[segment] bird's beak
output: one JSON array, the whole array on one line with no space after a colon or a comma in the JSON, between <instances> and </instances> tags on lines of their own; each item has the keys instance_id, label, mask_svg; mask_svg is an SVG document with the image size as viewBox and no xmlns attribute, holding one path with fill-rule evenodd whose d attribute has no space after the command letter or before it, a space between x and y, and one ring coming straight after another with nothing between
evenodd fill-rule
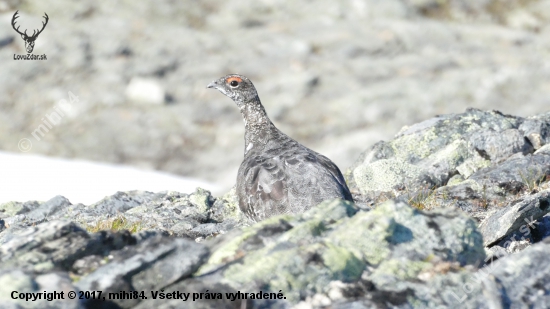
<instances>
[{"instance_id":1,"label":"bird's beak","mask_svg":"<svg viewBox=\"0 0 550 309\"><path fill-rule=\"evenodd\" d=\"M217 80L213 81L207 85L207 88L217 88L218 84L217 85Z\"/></svg>"}]
</instances>

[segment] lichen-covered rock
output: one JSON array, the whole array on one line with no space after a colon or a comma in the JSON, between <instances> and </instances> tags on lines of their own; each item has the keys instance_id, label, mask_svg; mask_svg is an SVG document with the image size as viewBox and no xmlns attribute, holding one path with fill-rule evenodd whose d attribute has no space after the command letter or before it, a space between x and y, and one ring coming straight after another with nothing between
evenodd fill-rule
<instances>
[{"instance_id":1,"label":"lichen-covered rock","mask_svg":"<svg viewBox=\"0 0 550 309\"><path fill-rule=\"evenodd\" d=\"M482 269L478 270L478 275L491 283L484 285L486 286L484 295L478 298L488 300L487 308L496 308L490 305L499 305L503 308L532 308L541 309L550 307L550 265L548 257L548 253L550 249L550 242L547 238L546 240L537 244L531 246L522 251L499 260ZM470 297L463 292L460 296ZM487 288L489 285L491 289Z\"/></svg>"},{"instance_id":2,"label":"lichen-covered rock","mask_svg":"<svg viewBox=\"0 0 550 309\"><path fill-rule=\"evenodd\" d=\"M206 246L184 239L161 237L153 237L133 247L128 247L114 253L108 264L102 266L78 281L76 285L81 291L102 291L106 293L115 293L123 291L136 291L143 292L149 297L152 291L158 291L189 276L197 270L207 258L209 252ZM141 299L118 299L107 302L103 300L89 300L85 306L92 308L102 307L106 308L114 303L123 308L131 308L138 304Z\"/></svg>"},{"instance_id":3,"label":"lichen-covered rock","mask_svg":"<svg viewBox=\"0 0 550 309\"><path fill-rule=\"evenodd\" d=\"M531 229L536 229L537 219L541 218L549 211L550 205L550 191L546 190L535 194L521 198L515 201L503 208L497 210L482 221L479 227L481 232L484 237L485 246L492 245L497 241L517 230L523 233L523 237L531 235Z\"/></svg>"},{"instance_id":4,"label":"lichen-covered rock","mask_svg":"<svg viewBox=\"0 0 550 309\"><path fill-rule=\"evenodd\" d=\"M43 273L55 270L63 270L68 271L76 260L88 255L107 255L110 251L120 249L127 245L133 245L137 240L126 231L118 232L102 231L91 235L71 221L50 221L37 226L28 228L23 232L4 244L0 248L0 270L4 269L19 268L38 273Z\"/></svg>"},{"instance_id":5,"label":"lichen-covered rock","mask_svg":"<svg viewBox=\"0 0 550 309\"><path fill-rule=\"evenodd\" d=\"M6 242L19 232L26 227L31 226L46 220L60 219L56 215L65 211L71 204L69 200L61 196L57 196L45 202L41 203L35 201L31 201L23 203L17 202L10 202L0 205L0 216L3 220L5 226L10 227L4 231L0 231L0 244Z\"/></svg>"},{"instance_id":6,"label":"lichen-covered rock","mask_svg":"<svg viewBox=\"0 0 550 309\"><path fill-rule=\"evenodd\" d=\"M538 188L540 184L546 180L546 176L550 174L550 155L539 153L524 155L519 153L508 158L500 164L494 164L489 167L480 170L474 173L463 181L437 190L446 196L444 197L448 200L455 198L465 201L475 209L479 206L486 208L494 205L511 197L517 197L518 193L528 192Z\"/></svg>"},{"instance_id":7,"label":"lichen-covered rock","mask_svg":"<svg viewBox=\"0 0 550 309\"><path fill-rule=\"evenodd\" d=\"M518 232L525 224L524 220L536 221L550 211L550 207L546 207L548 184L547 179L550 175L550 152L546 150L550 141L550 119L547 113L527 118L505 115L497 111L487 112L469 108L465 113L439 116L402 129L393 140L378 143L362 154L358 161L347 171L347 177L358 202L368 201L372 204L386 196L397 197L422 209L434 209L442 207L461 208L481 223L486 246L493 246L499 240ZM533 229L532 225L520 233L529 235Z\"/></svg>"},{"instance_id":8,"label":"lichen-covered rock","mask_svg":"<svg viewBox=\"0 0 550 309\"><path fill-rule=\"evenodd\" d=\"M245 224L243 225L252 224L247 218L240 210L237 197L235 192L235 188L233 188L220 198L216 199L214 203L211 208L211 212L210 219L215 222L235 222L235 224L240 225Z\"/></svg>"},{"instance_id":9,"label":"lichen-covered rock","mask_svg":"<svg viewBox=\"0 0 550 309\"><path fill-rule=\"evenodd\" d=\"M0 244L5 243L28 227L45 221L58 220L69 220L77 223L90 232L108 229L120 230L125 229L135 232L143 230L160 232L169 235L200 240L222 234L237 226L249 224L238 208L234 191L228 192L224 197L217 199L213 197L209 191L197 187L195 192L188 194L176 192L162 192L156 193L140 191L119 192L100 201L88 206L82 204L72 205L66 198L59 196L42 203L36 201L23 203L11 202L0 205L0 217L2 221L0 232Z\"/></svg>"},{"instance_id":10,"label":"lichen-covered rock","mask_svg":"<svg viewBox=\"0 0 550 309\"><path fill-rule=\"evenodd\" d=\"M364 194L371 194L378 191L386 192L395 191L415 191L423 187L434 188L445 186L452 176L460 175L465 179L471 178L473 174L486 167L494 166L515 154L526 155L531 153L535 150L528 140L528 136L539 136L540 145L544 145L548 138L546 130L541 126L534 128L521 125L529 120L494 112L486 112L470 108L465 113L444 115L402 129L392 141L379 143L364 152L348 172L348 178L353 188ZM545 157L541 163L545 170L550 166Z\"/></svg>"},{"instance_id":11,"label":"lichen-covered rock","mask_svg":"<svg viewBox=\"0 0 550 309\"><path fill-rule=\"evenodd\" d=\"M351 283L366 280L377 290L395 289L409 281L416 281L419 274L434 269L438 263L457 262L459 266L481 264L485 257L481 235L476 231L475 223L464 215L448 210L425 214L401 202L388 202L369 212L358 212L350 203L339 200L325 202L302 215L274 217L247 228L241 232L227 234L216 241L221 243L212 248L213 252L208 262L199 270L199 274L207 274L214 270L221 272L221 281L235 288L254 290L268 287L269 291L285 291L285 297L293 303L318 294L329 294L329 282L336 281Z\"/></svg>"}]
</instances>

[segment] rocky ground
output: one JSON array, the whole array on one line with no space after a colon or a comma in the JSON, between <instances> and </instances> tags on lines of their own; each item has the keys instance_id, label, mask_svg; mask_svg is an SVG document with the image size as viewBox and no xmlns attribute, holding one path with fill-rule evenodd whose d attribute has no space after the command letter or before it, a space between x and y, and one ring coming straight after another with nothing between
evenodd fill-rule
<instances>
[{"instance_id":1,"label":"rocky ground","mask_svg":"<svg viewBox=\"0 0 550 309\"><path fill-rule=\"evenodd\" d=\"M73 204L61 195L44 202L12 202L0 205L0 308L340 308L548 308L550 304L550 237L550 186L550 112L526 118L468 108L464 113L443 115L404 128L392 139L369 147L345 174L356 199L356 204L338 200L326 201L303 214L277 216L258 223L248 222L239 212L233 191L219 198L200 188L190 194L175 192L120 192L91 205ZM24 300L11 297L45 297L52 291L64 293L65 300Z\"/></svg>"},{"instance_id":2,"label":"rocky ground","mask_svg":"<svg viewBox=\"0 0 550 309\"><path fill-rule=\"evenodd\" d=\"M270 116L284 132L332 159L344 170L353 163L359 152L382 139L390 139L398 128L441 114L462 112L467 107L494 109L523 116L546 112L550 96L548 82L550 75L550 2L530 0L423 0L267 1L247 0L235 2L207 0L118 1L0 0L0 58L2 62L0 78L0 149L19 153L18 143L23 137L32 140L32 153L122 163L191 176L222 184L225 193L234 183L236 172L243 155L243 125L237 109L230 100L204 87L214 79L234 71L249 76L255 83ZM8 24L17 8L21 16L18 20L22 27L39 27L44 11L50 16L50 23L36 41L35 54L47 54L48 61L13 61L13 55L25 53L23 41ZM37 140L31 135L62 99L69 102L69 91L79 98L51 130Z\"/></svg>"}]
</instances>

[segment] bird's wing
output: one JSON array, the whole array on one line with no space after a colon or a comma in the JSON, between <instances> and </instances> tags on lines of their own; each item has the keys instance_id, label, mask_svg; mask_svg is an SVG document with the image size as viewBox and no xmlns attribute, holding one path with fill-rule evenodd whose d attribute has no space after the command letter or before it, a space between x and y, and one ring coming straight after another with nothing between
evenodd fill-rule
<instances>
[{"instance_id":1,"label":"bird's wing","mask_svg":"<svg viewBox=\"0 0 550 309\"><path fill-rule=\"evenodd\" d=\"M324 168L324 169L328 171L333 178L340 186L342 190L342 194L345 199L353 202L352 196L343 176L339 168L329 159L321 154L317 154L317 158L319 162Z\"/></svg>"},{"instance_id":2,"label":"bird's wing","mask_svg":"<svg viewBox=\"0 0 550 309\"><path fill-rule=\"evenodd\" d=\"M273 215L285 213L285 206L287 203L287 180L285 174L285 166L280 157L276 157L268 158L264 156L252 156L244 159L239 172L239 180L237 186L237 192L239 196L239 204L242 211L255 220L262 220Z\"/></svg>"},{"instance_id":3,"label":"bird's wing","mask_svg":"<svg viewBox=\"0 0 550 309\"><path fill-rule=\"evenodd\" d=\"M237 191L239 195L239 202L241 210L256 220L261 220L274 215L289 213L300 213L304 211L326 199L333 198L343 198L351 201L351 195L339 170L329 159L308 149L294 149L272 157L265 155L252 156L245 159L239 171L239 176L241 180L238 184Z\"/></svg>"}]
</instances>

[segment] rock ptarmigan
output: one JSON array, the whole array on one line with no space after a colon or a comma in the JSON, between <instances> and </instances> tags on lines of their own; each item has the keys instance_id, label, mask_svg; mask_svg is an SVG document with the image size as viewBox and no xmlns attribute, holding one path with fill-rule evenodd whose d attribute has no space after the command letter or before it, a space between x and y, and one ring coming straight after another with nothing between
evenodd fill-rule
<instances>
[{"instance_id":1,"label":"rock ptarmigan","mask_svg":"<svg viewBox=\"0 0 550 309\"><path fill-rule=\"evenodd\" d=\"M244 159L238 171L236 190L240 208L246 216L254 221L259 221L275 215L301 213L328 199L339 198L354 202L339 168L326 157L302 145L285 134L275 127L268 117L253 84L246 76L231 74L210 83L206 88L214 88L230 98L236 103L240 110L245 124L245 150Z\"/></svg>"}]
</instances>

